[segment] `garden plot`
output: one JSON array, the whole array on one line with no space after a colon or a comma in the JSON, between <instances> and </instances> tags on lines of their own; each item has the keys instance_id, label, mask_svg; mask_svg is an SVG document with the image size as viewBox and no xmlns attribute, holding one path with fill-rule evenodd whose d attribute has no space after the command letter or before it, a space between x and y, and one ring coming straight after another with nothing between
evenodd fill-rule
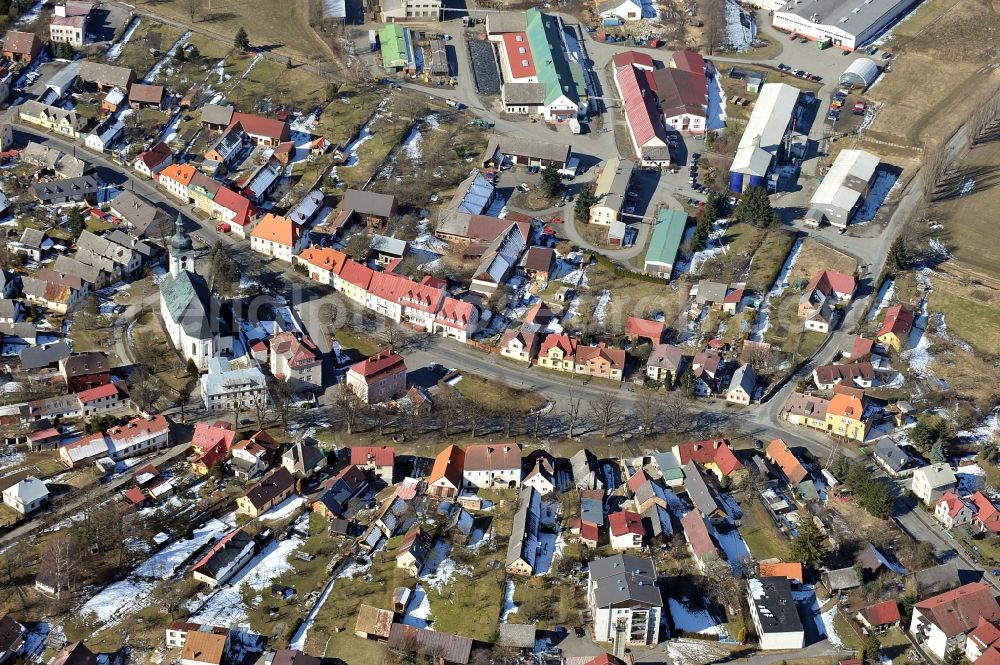
<instances>
[{"instance_id":1,"label":"garden plot","mask_svg":"<svg viewBox=\"0 0 1000 665\"><path fill-rule=\"evenodd\" d=\"M134 18L122 36L120 40L109 49L107 53L107 58L109 62L115 62L121 55L124 46L128 43L136 29L142 20L138 18Z\"/></svg>"},{"instance_id":2,"label":"garden plot","mask_svg":"<svg viewBox=\"0 0 1000 665\"><path fill-rule=\"evenodd\" d=\"M909 365L911 370L921 377L933 377L933 373L930 368L934 361L934 357L930 352L931 343L926 333L928 319L927 300L924 298L908 338L906 348L900 355Z\"/></svg>"},{"instance_id":3,"label":"garden plot","mask_svg":"<svg viewBox=\"0 0 1000 665\"><path fill-rule=\"evenodd\" d=\"M187 31L176 41L162 58L153 66L142 80L142 83L147 84L153 83L160 72L167 62L172 60L176 54L178 49L185 45L192 36L194 32Z\"/></svg>"},{"instance_id":4,"label":"garden plot","mask_svg":"<svg viewBox=\"0 0 1000 665\"><path fill-rule=\"evenodd\" d=\"M275 579L291 568L290 558L303 542L300 537L296 536L280 542L273 541L209 599L192 617L193 621L208 625L232 626L246 623L248 619L248 610L244 600L244 594L250 590L261 592L268 589ZM260 602L260 593L256 600Z\"/></svg>"},{"instance_id":5,"label":"garden plot","mask_svg":"<svg viewBox=\"0 0 1000 665\"><path fill-rule=\"evenodd\" d=\"M669 611L675 629L687 633L693 633L709 635L725 635L726 631L724 623L713 617L707 609L694 608L689 606L690 600L685 597L680 599L668 598Z\"/></svg>"},{"instance_id":6,"label":"garden plot","mask_svg":"<svg viewBox=\"0 0 1000 665\"><path fill-rule=\"evenodd\" d=\"M709 642L697 640L687 640L683 638L666 643L667 652L673 665L701 665L705 663L722 662L729 653L720 647Z\"/></svg>"},{"instance_id":7,"label":"garden plot","mask_svg":"<svg viewBox=\"0 0 1000 665\"><path fill-rule=\"evenodd\" d=\"M688 257L678 262L675 272L696 275L700 274L705 262L728 252L727 246L720 244L725 237L728 224L728 219L717 220L714 225L707 241L705 249L693 253ZM685 232L684 242L689 242L696 228L692 227Z\"/></svg>"},{"instance_id":8,"label":"garden plot","mask_svg":"<svg viewBox=\"0 0 1000 665\"><path fill-rule=\"evenodd\" d=\"M789 253L782 268L771 289L765 296L762 302L752 330L750 340L760 342L764 340L764 335L770 327L770 318L768 309L771 299L780 296L788 286L788 277L795 264L802 246L804 239L800 237L796 240Z\"/></svg>"},{"instance_id":9,"label":"garden plot","mask_svg":"<svg viewBox=\"0 0 1000 665\"><path fill-rule=\"evenodd\" d=\"M178 540L145 561L123 581L112 584L85 603L80 612L81 616L94 615L98 622L106 626L118 624L127 614L132 613L142 607L158 582L168 579L197 551L210 543L216 541L233 527L217 519L211 519L202 527L195 529L192 540Z\"/></svg>"}]
</instances>

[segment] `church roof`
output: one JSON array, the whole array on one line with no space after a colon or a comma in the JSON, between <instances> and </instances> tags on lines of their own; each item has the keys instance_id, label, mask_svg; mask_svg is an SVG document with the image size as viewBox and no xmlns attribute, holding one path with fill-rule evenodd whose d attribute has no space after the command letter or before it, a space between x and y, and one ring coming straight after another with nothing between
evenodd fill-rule
<instances>
[{"instance_id":1,"label":"church roof","mask_svg":"<svg viewBox=\"0 0 1000 665\"><path fill-rule=\"evenodd\" d=\"M229 335L228 326L219 316L221 308L212 306L213 299L205 279L196 273L182 271L175 277L168 274L160 285L161 296L171 319L180 326L189 337L202 340L211 339L215 331L224 336ZM217 330L213 331L213 326L217 326Z\"/></svg>"},{"instance_id":2,"label":"church roof","mask_svg":"<svg viewBox=\"0 0 1000 665\"><path fill-rule=\"evenodd\" d=\"M184 223L180 213L178 213L175 223L175 232L170 241L170 246L172 250L183 251L192 249L192 242L190 237L184 228Z\"/></svg>"}]
</instances>

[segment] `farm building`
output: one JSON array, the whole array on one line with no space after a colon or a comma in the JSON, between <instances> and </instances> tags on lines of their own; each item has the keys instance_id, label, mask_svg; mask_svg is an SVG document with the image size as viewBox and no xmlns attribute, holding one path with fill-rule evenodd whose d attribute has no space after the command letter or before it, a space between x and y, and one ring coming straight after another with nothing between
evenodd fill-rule
<instances>
[{"instance_id":1,"label":"farm building","mask_svg":"<svg viewBox=\"0 0 1000 665\"><path fill-rule=\"evenodd\" d=\"M619 95L623 101L622 105L630 140L638 162L642 167L670 165L670 154L660 113L656 108L655 97L655 85L651 71L631 64L616 68L615 83Z\"/></svg>"},{"instance_id":2,"label":"farm building","mask_svg":"<svg viewBox=\"0 0 1000 665\"><path fill-rule=\"evenodd\" d=\"M862 57L855 60L844 72L840 77L840 84L854 87L867 88L872 85L879 75L880 71L876 63L871 59Z\"/></svg>"},{"instance_id":3,"label":"farm building","mask_svg":"<svg viewBox=\"0 0 1000 665\"><path fill-rule=\"evenodd\" d=\"M864 150L842 150L812 197L809 209L805 217L805 224L816 227L826 223L839 228L846 228L855 212L865 198L880 163L878 157Z\"/></svg>"},{"instance_id":4,"label":"farm building","mask_svg":"<svg viewBox=\"0 0 1000 665\"><path fill-rule=\"evenodd\" d=\"M789 2L774 11L773 27L794 33L815 41L829 40L833 46L850 51L870 43L888 27L921 0L886 0L879 2L868 0L813 0L807 3Z\"/></svg>"},{"instance_id":5,"label":"farm building","mask_svg":"<svg viewBox=\"0 0 1000 665\"><path fill-rule=\"evenodd\" d=\"M398 24L393 23L384 25L378 32L383 67L388 70L410 72L416 71L414 47L408 30Z\"/></svg>"},{"instance_id":6,"label":"farm building","mask_svg":"<svg viewBox=\"0 0 1000 665\"><path fill-rule=\"evenodd\" d=\"M730 170L730 190L739 194L749 187L764 187L773 162L782 150L782 145L790 129L792 117L798 101L799 90L786 84L773 83L762 86L759 97L740 140L734 161Z\"/></svg>"}]
</instances>

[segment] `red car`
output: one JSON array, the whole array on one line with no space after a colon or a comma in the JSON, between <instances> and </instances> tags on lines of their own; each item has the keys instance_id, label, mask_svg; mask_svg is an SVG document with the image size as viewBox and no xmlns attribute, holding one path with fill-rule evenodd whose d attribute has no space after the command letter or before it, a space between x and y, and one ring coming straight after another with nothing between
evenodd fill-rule
<instances>
[{"instance_id":1,"label":"red car","mask_svg":"<svg viewBox=\"0 0 1000 665\"><path fill-rule=\"evenodd\" d=\"M551 223L556 224L563 224L564 222L561 218L555 217L551 218Z\"/></svg>"},{"instance_id":2,"label":"red car","mask_svg":"<svg viewBox=\"0 0 1000 665\"><path fill-rule=\"evenodd\" d=\"M556 232L555 231L551 226L545 226L543 229L542 234L550 236L554 236Z\"/></svg>"}]
</instances>

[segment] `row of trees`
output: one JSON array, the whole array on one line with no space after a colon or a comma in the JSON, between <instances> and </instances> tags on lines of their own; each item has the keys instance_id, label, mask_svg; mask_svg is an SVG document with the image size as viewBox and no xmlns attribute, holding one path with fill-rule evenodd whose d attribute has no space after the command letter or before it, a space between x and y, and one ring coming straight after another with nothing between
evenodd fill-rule
<instances>
[{"instance_id":1,"label":"row of trees","mask_svg":"<svg viewBox=\"0 0 1000 665\"><path fill-rule=\"evenodd\" d=\"M831 473L853 491L857 503L875 517L882 519L888 518L891 513L893 499L891 490L888 485L878 479L874 479L863 463L853 463L841 454L830 467Z\"/></svg>"}]
</instances>

